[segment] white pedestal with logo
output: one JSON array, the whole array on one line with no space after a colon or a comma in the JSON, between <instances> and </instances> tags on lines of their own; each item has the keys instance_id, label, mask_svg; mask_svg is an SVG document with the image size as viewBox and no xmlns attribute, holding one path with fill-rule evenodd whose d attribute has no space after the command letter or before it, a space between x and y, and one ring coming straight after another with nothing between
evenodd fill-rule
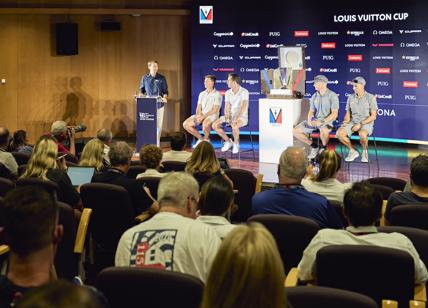
<instances>
[{"instance_id":1,"label":"white pedestal with logo","mask_svg":"<svg viewBox=\"0 0 428 308\"><path fill-rule=\"evenodd\" d=\"M301 99L265 98L267 99L259 99L259 161L265 163L278 163L280 155L286 148L293 145L293 126L296 125L300 117L301 109Z\"/></svg>"}]
</instances>

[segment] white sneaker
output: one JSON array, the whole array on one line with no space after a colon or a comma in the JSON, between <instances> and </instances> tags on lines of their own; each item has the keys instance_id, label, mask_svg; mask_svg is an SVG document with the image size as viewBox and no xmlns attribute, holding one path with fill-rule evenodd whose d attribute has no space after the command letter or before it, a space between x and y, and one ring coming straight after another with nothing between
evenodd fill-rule
<instances>
[{"instance_id":1,"label":"white sneaker","mask_svg":"<svg viewBox=\"0 0 428 308\"><path fill-rule=\"evenodd\" d=\"M361 162L366 163L368 163L369 162L368 157L368 152L367 150L363 150L362 153Z\"/></svg>"},{"instance_id":2,"label":"white sneaker","mask_svg":"<svg viewBox=\"0 0 428 308\"><path fill-rule=\"evenodd\" d=\"M239 149L240 149L239 143L235 143L235 141L233 144L232 153L235 154L239 153Z\"/></svg>"},{"instance_id":3,"label":"white sneaker","mask_svg":"<svg viewBox=\"0 0 428 308\"><path fill-rule=\"evenodd\" d=\"M225 152L231 149L233 145L234 144L230 141L225 141L223 147L221 149L222 152Z\"/></svg>"},{"instance_id":4,"label":"white sneaker","mask_svg":"<svg viewBox=\"0 0 428 308\"><path fill-rule=\"evenodd\" d=\"M350 150L352 151L349 151L348 155L345 159L346 162L350 162L354 161L358 156L359 158L359 154L358 151L354 150Z\"/></svg>"},{"instance_id":5,"label":"white sneaker","mask_svg":"<svg viewBox=\"0 0 428 308\"><path fill-rule=\"evenodd\" d=\"M309 154L308 157L309 160L313 159L317 156L319 149L320 148L314 148L312 146Z\"/></svg>"},{"instance_id":6,"label":"white sneaker","mask_svg":"<svg viewBox=\"0 0 428 308\"><path fill-rule=\"evenodd\" d=\"M197 142L191 147L194 149L204 140L198 139Z\"/></svg>"}]
</instances>

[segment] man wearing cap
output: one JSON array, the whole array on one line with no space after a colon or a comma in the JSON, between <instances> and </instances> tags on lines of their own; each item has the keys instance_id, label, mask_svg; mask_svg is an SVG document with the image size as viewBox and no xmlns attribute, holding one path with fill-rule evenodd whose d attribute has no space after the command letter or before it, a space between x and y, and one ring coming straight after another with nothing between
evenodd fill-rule
<instances>
[{"instance_id":1,"label":"man wearing cap","mask_svg":"<svg viewBox=\"0 0 428 308\"><path fill-rule=\"evenodd\" d=\"M309 159L313 159L326 148L329 140L329 133L333 127L332 122L338 117L339 103L337 94L329 89L327 87L328 80L326 76L322 75L317 75L314 80L314 87L316 91L312 96L310 100L310 108L308 113L307 120L300 123L293 130L293 134L295 138L311 146L311 150L308 157ZM318 144L310 140L308 137L315 129L319 129L322 145L321 149L318 148Z\"/></svg>"},{"instance_id":2,"label":"man wearing cap","mask_svg":"<svg viewBox=\"0 0 428 308\"><path fill-rule=\"evenodd\" d=\"M353 133L358 132L360 138L360 142L363 148L362 153L361 162L368 162L368 154L367 150L368 142L368 136L372 135L374 123L375 122L378 108L376 98L374 95L365 91L366 80L362 77L357 77L347 83L353 85L354 94L351 94L348 98L346 106L346 113L341 126L336 134L338 138L349 150L348 155L344 160L348 162L354 161L360 155L351 144L350 137Z\"/></svg>"}]
</instances>

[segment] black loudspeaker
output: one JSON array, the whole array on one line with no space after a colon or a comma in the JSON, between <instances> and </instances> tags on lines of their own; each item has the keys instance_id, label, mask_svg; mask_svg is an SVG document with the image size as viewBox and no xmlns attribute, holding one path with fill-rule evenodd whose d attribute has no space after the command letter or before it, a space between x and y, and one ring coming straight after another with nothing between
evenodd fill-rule
<instances>
[{"instance_id":1,"label":"black loudspeaker","mask_svg":"<svg viewBox=\"0 0 428 308\"><path fill-rule=\"evenodd\" d=\"M78 55L78 23L55 23L56 43L56 55Z\"/></svg>"},{"instance_id":2,"label":"black loudspeaker","mask_svg":"<svg viewBox=\"0 0 428 308\"><path fill-rule=\"evenodd\" d=\"M100 30L103 31L113 32L114 31L119 31L121 30L121 26L120 22L114 21L102 21L100 24Z\"/></svg>"}]
</instances>

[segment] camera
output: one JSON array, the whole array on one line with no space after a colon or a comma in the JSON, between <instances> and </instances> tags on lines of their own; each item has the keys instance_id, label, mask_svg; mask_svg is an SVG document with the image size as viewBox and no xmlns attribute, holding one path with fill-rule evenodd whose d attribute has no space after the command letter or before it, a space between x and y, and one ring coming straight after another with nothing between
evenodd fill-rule
<instances>
[{"instance_id":1,"label":"camera","mask_svg":"<svg viewBox=\"0 0 428 308\"><path fill-rule=\"evenodd\" d=\"M74 128L74 130L76 133L86 131L87 127L85 126L87 125L81 124L80 125L69 127L69 129L72 128Z\"/></svg>"}]
</instances>

